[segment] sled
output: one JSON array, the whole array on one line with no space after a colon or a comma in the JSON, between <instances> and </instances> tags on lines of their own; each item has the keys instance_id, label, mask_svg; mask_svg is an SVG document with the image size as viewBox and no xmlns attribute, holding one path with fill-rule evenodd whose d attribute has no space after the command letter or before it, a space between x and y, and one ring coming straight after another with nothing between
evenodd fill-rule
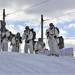
<instances>
[{"instance_id":1,"label":"sled","mask_svg":"<svg viewBox=\"0 0 75 75\"><path fill-rule=\"evenodd\" d=\"M73 52L73 48L64 48L59 50L58 49L57 54L60 56L72 56L73 58L74 53Z\"/></svg>"}]
</instances>

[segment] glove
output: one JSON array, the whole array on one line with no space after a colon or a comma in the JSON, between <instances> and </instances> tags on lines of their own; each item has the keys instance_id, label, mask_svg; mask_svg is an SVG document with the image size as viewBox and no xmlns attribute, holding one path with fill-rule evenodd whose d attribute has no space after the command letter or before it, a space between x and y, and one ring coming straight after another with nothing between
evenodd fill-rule
<instances>
[{"instance_id":1,"label":"glove","mask_svg":"<svg viewBox=\"0 0 75 75\"><path fill-rule=\"evenodd\" d=\"M55 40L57 37L58 36L54 36Z\"/></svg>"},{"instance_id":2,"label":"glove","mask_svg":"<svg viewBox=\"0 0 75 75\"><path fill-rule=\"evenodd\" d=\"M28 34L27 37L29 37Z\"/></svg>"},{"instance_id":3,"label":"glove","mask_svg":"<svg viewBox=\"0 0 75 75\"><path fill-rule=\"evenodd\" d=\"M49 32L47 32L47 39L49 35Z\"/></svg>"},{"instance_id":4,"label":"glove","mask_svg":"<svg viewBox=\"0 0 75 75\"><path fill-rule=\"evenodd\" d=\"M49 32L46 33L49 34Z\"/></svg>"},{"instance_id":5,"label":"glove","mask_svg":"<svg viewBox=\"0 0 75 75\"><path fill-rule=\"evenodd\" d=\"M35 54L38 54L38 50L35 50Z\"/></svg>"}]
</instances>

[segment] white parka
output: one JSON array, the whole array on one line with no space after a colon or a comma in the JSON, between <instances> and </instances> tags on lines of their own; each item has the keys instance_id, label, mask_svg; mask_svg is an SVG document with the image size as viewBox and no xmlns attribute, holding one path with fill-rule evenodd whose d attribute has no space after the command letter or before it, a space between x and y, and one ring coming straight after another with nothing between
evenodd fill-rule
<instances>
[{"instance_id":1,"label":"white parka","mask_svg":"<svg viewBox=\"0 0 75 75\"><path fill-rule=\"evenodd\" d=\"M6 36L5 35L7 36L3 39L2 44L2 51L8 51L8 41L9 43L8 37L10 36L10 32L8 31L2 33L2 37Z\"/></svg>"},{"instance_id":2,"label":"white parka","mask_svg":"<svg viewBox=\"0 0 75 75\"><path fill-rule=\"evenodd\" d=\"M51 54L56 54L56 53L59 48L58 44L59 42L58 36L59 37L57 29L54 27L55 28L51 29L50 28L46 30L46 35L48 40L48 44L50 49ZM53 38L56 36L58 38Z\"/></svg>"},{"instance_id":3,"label":"white parka","mask_svg":"<svg viewBox=\"0 0 75 75\"><path fill-rule=\"evenodd\" d=\"M30 51L30 53L33 53L33 42L32 41L33 35L32 31L28 30L28 32L25 31L23 34L22 39L26 41L30 40L29 41L29 43L25 42L24 51L26 53L28 53L28 48ZM27 38L27 36L28 36L28 37Z\"/></svg>"}]
</instances>

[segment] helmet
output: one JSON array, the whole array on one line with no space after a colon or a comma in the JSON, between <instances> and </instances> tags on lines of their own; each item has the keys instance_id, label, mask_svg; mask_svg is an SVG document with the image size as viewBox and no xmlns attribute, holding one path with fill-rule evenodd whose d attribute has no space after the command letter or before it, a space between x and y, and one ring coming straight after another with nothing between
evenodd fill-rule
<instances>
[{"instance_id":1,"label":"helmet","mask_svg":"<svg viewBox=\"0 0 75 75\"><path fill-rule=\"evenodd\" d=\"M49 26L54 26L54 24L52 23L50 23Z\"/></svg>"},{"instance_id":2,"label":"helmet","mask_svg":"<svg viewBox=\"0 0 75 75\"><path fill-rule=\"evenodd\" d=\"M29 26L26 26L25 29L29 29Z\"/></svg>"},{"instance_id":3,"label":"helmet","mask_svg":"<svg viewBox=\"0 0 75 75\"><path fill-rule=\"evenodd\" d=\"M42 39L43 38L38 38L38 42L39 40L41 43Z\"/></svg>"}]
</instances>

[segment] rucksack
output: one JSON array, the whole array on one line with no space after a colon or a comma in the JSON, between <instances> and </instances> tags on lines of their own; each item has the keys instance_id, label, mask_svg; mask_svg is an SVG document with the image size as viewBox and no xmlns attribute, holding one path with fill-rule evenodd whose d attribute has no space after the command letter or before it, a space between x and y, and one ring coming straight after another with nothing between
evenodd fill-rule
<instances>
[{"instance_id":1,"label":"rucksack","mask_svg":"<svg viewBox=\"0 0 75 75\"><path fill-rule=\"evenodd\" d=\"M55 27L56 30L57 28L58 34L60 33L59 28Z\"/></svg>"},{"instance_id":2,"label":"rucksack","mask_svg":"<svg viewBox=\"0 0 75 75\"><path fill-rule=\"evenodd\" d=\"M58 43L59 49L65 48L64 47L64 38L61 36L57 37L59 38L59 45Z\"/></svg>"},{"instance_id":3,"label":"rucksack","mask_svg":"<svg viewBox=\"0 0 75 75\"><path fill-rule=\"evenodd\" d=\"M32 41L33 40L36 38L36 32L32 29L29 30L32 31L33 35Z\"/></svg>"},{"instance_id":4,"label":"rucksack","mask_svg":"<svg viewBox=\"0 0 75 75\"><path fill-rule=\"evenodd\" d=\"M19 43L22 43L22 36L21 38L20 33L18 33L16 34L18 39L19 39Z\"/></svg>"},{"instance_id":5,"label":"rucksack","mask_svg":"<svg viewBox=\"0 0 75 75\"><path fill-rule=\"evenodd\" d=\"M37 38L36 37L36 33L37 32L33 31L33 39Z\"/></svg>"},{"instance_id":6,"label":"rucksack","mask_svg":"<svg viewBox=\"0 0 75 75\"><path fill-rule=\"evenodd\" d=\"M63 36L60 36L58 37L59 41L59 45L58 43L59 49L65 48L64 47L64 40ZM59 28L55 27L56 30L57 28L58 34L60 33Z\"/></svg>"}]
</instances>

